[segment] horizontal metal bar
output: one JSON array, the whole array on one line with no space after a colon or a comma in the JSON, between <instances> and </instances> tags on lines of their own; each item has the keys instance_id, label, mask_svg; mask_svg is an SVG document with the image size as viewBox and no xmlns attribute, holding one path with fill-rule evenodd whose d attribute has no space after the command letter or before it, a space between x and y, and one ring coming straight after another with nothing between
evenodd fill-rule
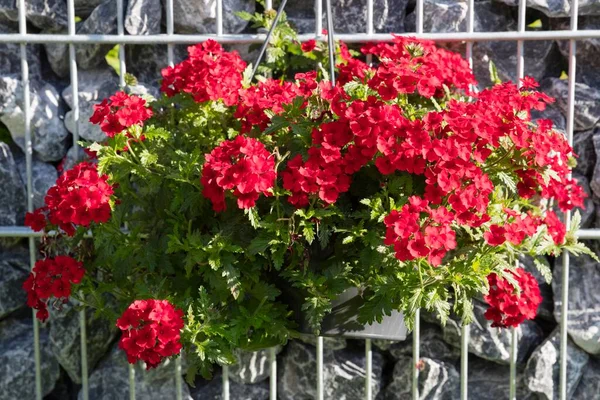
<instances>
[{"instance_id":1,"label":"horizontal metal bar","mask_svg":"<svg viewBox=\"0 0 600 400\"><path fill-rule=\"evenodd\" d=\"M0 34L0 43L62 43L91 44L98 43L121 44L192 44L211 39L223 43L262 43L265 38L265 34L228 34L220 36L195 34L177 34L169 35L165 34L144 36L140 35L132 35L126 36L94 34L85 35L53 34ZM451 42L462 41L470 42L487 41L512 41L567 40L578 40L600 38L600 30L583 30L579 31L559 30L560 31L494 32L483 32L423 33L419 34L409 33L396 34L399 36L408 36L437 41ZM374 34L358 33L356 34L340 34L335 37L346 43L388 41L392 39L392 34ZM299 35L299 41L307 41L315 38L314 34ZM319 39L326 39L321 34Z\"/></svg>"},{"instance_id":2,"label":"horizontal metal bar","mask_svg":"<svg viewBox=\"0 0 600 400\"><path fill-rule=\"evenodd\" d=\"M43 232L36 232L32 231L29 227L19 226L0 226L0 238L15 237L43 237ZM600 229L582 229L577 231L577 235L578 239L587 239L600 240ZM49 236L53 236L57 234L54 230L47 233ZM122 228L122 231L126 233L128 231ZM91 236L91 231L86 235L87 236Z\"/></svg>"}]
</instances>

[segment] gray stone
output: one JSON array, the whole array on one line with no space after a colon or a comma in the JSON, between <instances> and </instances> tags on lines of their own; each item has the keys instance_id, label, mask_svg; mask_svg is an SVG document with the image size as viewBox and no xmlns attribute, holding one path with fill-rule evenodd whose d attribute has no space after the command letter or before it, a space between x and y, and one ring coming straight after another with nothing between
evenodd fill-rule
<instances>
[{"instance_id":1,"label":"gray stone","mask_svg":"<svg viewBox=\"0 0 600 400\"><path fill-rule=\"evenodd\" d=\"M424 400L451 400L459 398L459 388L460 378L456 369L452 364L426 357L422 357L419 361L419 376L418 380L419 396L418 398ZM408 400L413 399L411 390L413 361L411 357L403 356L396 362L393 373L392 381L386 388L384 392L384 400Z\"/></svg>"},{"instance_id":2,"label":"gray stone","mask_svg":"<svg viewBox=\"0 0 600 400\"><path fill-rule=\"evenodd\" d=\"M23 249L16 249L13 251L6 251L0 252L0 320L12 312L25 306L27 299L26 292L22 289L22 285L29 274L29 253Z\"/></svg>"},{"instance_id":3,"label":"gray stone","mask_svg":"<svg viewBox=\"0 0 600 400\"><path fill-rule=\"evenodd\" d=\"M348 348L341 350L331 350L325 347L323 361L324 397L328 399L350 400L362 398L364 394L365 370L365 357L364 350L353 350ZM278 367L278 393L281 400L309 399L316 398L316 352L314 347L294 340L288 343L286 350L282 353ZM377 396L381 388L383 361L381 354L373 351L372 387L373 399Z\"/></svg>"},{"instance_id":4,"label":"gray stone","mask_svg":"<svg viewBox=\"0 0 600 400\"><path fill-rule=\"evenodd\" d=\"M597 289L600 285L600 264L587 256L570 257L569 279L568 316L567 330L570 336L577 345L589 354L600 354L600 310L597 306L600 301L600 293ZM562 281L562 258L558 257L555 263L552 284L554 295L554 314L556 322L560 322L562 303L561 299Z\"/></svg>"},{"instance_id":5,"label":"gray stone","mask_svg":"<svg viewBox=\"0 0 600 400\"><path fill-rule=\"evenodd\" d=\"M95 70L83 71L79 74L79 108L80 112L79 121L79 135L83 140L103 142L107 136L101 131L99 126L89 123L89 119L92 115L94 110L93 105L99 103L104 99L112 95L119 90L118 79L110 69L107 68ZM69 86L62 91L63 98L69 107L73 108L73 102L72 87ZM68 111L65 116L65 125L69 132L73 132L74 128L73 111Z\"/></svg>"},{"instance_id":6,"label":"gray stone","mask_svg":"<svg viewBox=\"0 0 600 400\"><path fill-rule=\"evenodd\" d=\"M575 83L575 98L574 131L584 131L592 129L600 119L600 89L596 89L582 83ZM556 99L556 104L563 114L567 116L568 102L568 81L556 78L547 78L542 83L542 91Z\"/></svg>"},{"instance_id":7,"label":"gray stone","mask_svg":"<svg viewBox=\"0 0 600 400\"><path fill-rule=\"evenodd\" d=\"M598 73L598 67L600 64L600 38L593 38L591 39L577 40L577 57L576 80L596 89L600 89L600 76ZM578 30L600 29L600 20L596 17L581 17L581 5L578 22ZM551 30L566 30L570 29L568 19L558 19L556 20L551 20ZM557 41L558 46L563 56L567 58L569 54L569 41L564 40L562 41ZM600 0L596 0L596 4L600 15Z\"/></svg>"},{"instance_id":8,"label":"gray stone","mask_svg":"<svg viewBox=\"0 0 600 400\"><path fill-rule=\"evenodd\" d=\"M491 327L492 322L487 320L484 316L487 306L478 300L474 300L474 320L470 325L470 331L469 352L481 358L503 364L508 364L510 360L511 333L509 329ZM527 319L517 328L518 344L518 354L517 363L524 363L530 353L543 339L543 333L536 323ZM460 348L460 339L461 325L460 320L451 317L445 326L442 326L443 337L445 341L455 347Z\"/></svg>"},{"instance_id":9,"label":"gray stone","mask_svg":"<svg viewBox=\"0 0 600 400\"><path fill-rule=\"evenodd\" d=\"M95 8L101 4L104 0L74 0L75 12L77 16L84 18L89 16Z\"/></svg>"},{"instance_id":10,"label":"gray stone","mask_svg":"<svg viewBox=\"0 0 600 400\"><path fill-rule=\"evenodd\" d=\"M29 0L25 2L26 7L26 17L28 21L38 28L58 28L67 26L67 11L66 2L62 0ZM18 21L18 3L14 0L2 0L0 3L0 15L3 15L5 19L16 22Z\"/></svg>"},{"instance_id":11,"label":"gray stone","mask_svg":"<svg viewBox=\"0 0 600 400\"><path fill-rule=\"evenodd\" d=\"M129 0L124 21L124 26L128 33L132 35L140 35L159 34L161 22L162 8L160 0Z\"/></svg>"},{"instance_id":12,"label":"gray stone","mask_svg":"<svg viewBox=\"0 0 600 400\"><path fill-rule=\"evenodd\" d=\"M269 400L269 383L265 381L255 384L242 384L230 379L229 388L230 398L237 400ZM191 388L191 397L195 400L222 400L222 375L220 370L213 375L211 380L198 379L195 383L195 387Z\"/></svg>"},{"instance_id":13,"label":"gray stone","mask_svg":"<svg viewBox=\"0 0 600 400\"><path fill-rule=\"evenodd\" d=\"M124 352L115 345L106 358L102 360L89 378L89 400L110 400L127 398L129 391L129 366ZM135 393L137 399L176 399L175 368L174 360L169 359L154 369L146 371L140 363L135 365ZM191 400L188 386L184 384L182 388L182 400ZM79 400L84 399L81 390L78 396Z\"/></svg>"},{"instance_id":14,"label":"gray stone","mask_svg":"<svg viewBox=\"0 0 600 400\"><path fill-rule=\"evenodd\" d=\"M51 309L49 336L52 350L55 357L74 383L81 384L81 357L80 312L73 306L78 303L72 299L59 309ZM88 370L92 370L99 360L109 349L115 337L116 328L106 320L94 315L94 310L87 308L86 313L86 326Z\"/></svg>"},{"instance_id":15,"label":"gray stone","mask_svg":"<svg viewBox=\"0 0 600 400\"><path fill-rule=\"evenodd\" d=\"M30 101L31 131L34 155L41 161L59 161L66 153L66 140L69 132L65 129L62 119L64 111L60 102L60 97L56 89L48 83L36 89L33 85L30 91ZM24 130L25 118L23 106L24 102L21 82L15 77L8 76L0 78L0 121L9 129L14 142L25 152L25 134ZM13 95L4 95L9 92Z\"/></svg>"},{"instance_id":16,"label":"gray stone","mask_svg":"<svg viewBox=\"0 0 600 400\"><path fill-rule=\"evenodd\" d=\"M74 167L78 163L85 160L89 160L86 154L81 146L77 146L77 149L73 146L68 150L67 154L59 166L62 171L66 171Z\"/></svg>"},{"instance_id":17,"label":"gray stone","mask_svg":"<svg viewBox=\"0 0 600 400\"><path fill-rule=\"evenodd\" d=\"M532 8L541 11L549 17L569 17L571 10L571 0L527 0L526 4L528 8ZM596 0L581 0L579 3L578 15L600 15L600 1ZM496 0L506 4L515 7L519 5L519 0Z\"/></svg>"},{"instance_id":18,"label":"gray stone","mask_svg":"<svg viewBox=\"0 0 600 400\"><path fill-rule=\"evenodd\" d=\"M583 175L587 177L591 177L597 160L597 153L600 153L600 137L596 144L593 139L594 134L600 135L600 129L594 130L580 132L574 135L573 142L573 148L576 155L578 156L577 161L577 165L573 172Z\"/></svg>"},{"instance_id":19,"label":"gray stone","mask_svg":"<svg viewBox=\"0 0 600 400\"><path fill-rule=\"evenodd\" d=\"M269 378L270 374L269 354L269 350L266 349L254 352L249 352L241 350L237 350L235 353L237 360L236 364L230 366L229 375L232 380L242 384L253 384L261 382ZM279 345L276 349L276 353L280 352L282 348Z\"/></svg>"},{"instance_id":20,"label":"gray stone","mask_svg":"<svg viewBox=\"0 0 600 400\"><path fill-rule=\"evenodd\" d=\"M420 332L420 345L419 349L421 357L433 359L446 362L452 364L456 363L460 358L460 350L444 341L442 331L439 326L421 321ZM398 360L404 357L408 357L412 356L412 340L408 339L403 342L395 342L390 346L388 350L393 357Z\"/></svg>"},{"instance_id":21,"label":"gray stone","mask_svg":"<svg viewBox=\"0 0 600 400\"><path fill-rule=\"evenodd\" d=\"M33 323L31 318L21 319L8 318L0 322L0 400L35 399L35 372ZM44 329L40 329L40 350L42 393L46 395L52 391L59 376L59 366L52 354L49 346L47 333Z\"/></svg>"},{"instance_id":22,"label":"gray stone","mask_svg":"<svg viewBox=\"0 0 600 400\"><path fill-rule=\"evenodd\" d=\"M528 361L524 372L525 378L525 384L531 392L536 393L540 400L551 400L559 398L560 332L557 327L552 333L532 354ZM567 352L568 356L567 365L567 398L571 398L581 377L590 357L569 339Z\"/></svg>"},{"instance_id":23,"label":"gray stone","mask_svg":"<svg viewBox=\"0 0 600 400\"><path fill-rule=\"evenodd\" d=\"M18 168L11 151L8 145L4 142L0 142L0 226L20 225L23 221L24 216L26 209L26 196L24 187L19 176Z\"/></svg>"},{"instance_id":24,"label":"gray stone","mask_svg":"<svg viewBox=\"0 0 600 400\"><path fill-rule=\"evenodd\" d=\"M180 0L174 2L173 7L174 28L177 33L200 33L204 34L216 32L216 28L217 2L213 0ZM239 11L245 11L253 14L255 10L255 0L223 0L223 32L229 34L241 33L246 27L248 23L234 14Z\"/></svg>"},{"instance_id":25,"label":"gray stone","mask_svg":"<svg viewBox=\"0 0 600 400\"><path fill-rule=\"evenodd\" d=\"M598 394L600 391L600 360L591 357L588 363L584 369L580 380L572 397L571 400L588 400L597 398Z\"/></svg>"},{"instance_id":26,"label":"gray stone","mask_svg":"<svg viewBox=\"0 0 600 400\"><path fill-rule=\"evenodd\" d=\"M116 2L113 0L106 0L96 7L86 20L77 25L76 34L117 34L117 13ZM114 47L114 44L103 44L97 43L95 44L77 45L75 51L78 68L83 69L90 69L106 63L105 58L109 50ZM50 54L49 61L52 68L59 76L65 77L69 74L68 53L68 45L64 44L45 44L46 53Z\"/></svg>"},{"instance_id":27,"label":"gray stone","mask_svg":"<svg viewBox=\"0 0 600 400\"><path fill-rule=\"evenodd\" d=\"M600 198L600 163L596 161L593 172L592 178L590 182L590 186L596 198ZM596 160L600 159L600 130L595 130L592 137L592 142L595 152Z\"/></svg>"},{"instance_id":28,"label":"gray stone","mask_svg":"<svg viewBox=\"0 0 600 400\"><path fill-rule=\"evenodd\" d=\"M44 206L44 200L48 189L54 185L58 177L57 169L53 165L36 160L32 160L32 167L33 204L34 208L39 208ZM25 157L21 156L16 159L18 170L24 187L26 187L27 177L26 173L27 173Z\"/></svg>"},{"instance_id":29,"label":"gray stone","mask_svg":"<svg viewBox=\"0 0 600 400\"><path fill-rule=\"evenodd\" d=\"M553 104L548 104L544 110L531 110L531 118L534 122L539 119L548 119L552 120L554 128L558 129L564 132L566 129L566 118L562 113L560 109Z\"/></svg>"},{"instance_id":30,"label":"gray stone","mask_svg":"<svg viewBox=\"0 0 600 400\"><path fill-rule=\"evenodd\" d=\"M469 357L469 372L468 376L469 390L469 398L480 400L492 400L505 399L509 398L510 389L509 385L510 381L510 367L507 365L500 365L496 363L486 361L476 357ZM516 385L516 398L520 400L538 400L538 398L528 390L524 383L523 368L517 366Z\"/></svg>"},{"instance_id":31,"label":"gray stone","mask_svg":"<svg viewBox=\"0 0 600 400\"><path fill-rule=\"evenodd\" d=\"M16 43L2 43L0 46L0 76L12 75L16 75L20 77L22 72L21 68L20 45ZM27 54L27 58L29 62L29 79L35 81L41 79L41 57L40 53L41 47L37 44L28 44L26 48ZM16 25L0 21L0 32L5 33L18 33L18 29ZM2 101L2 94L0 94L0 104Z\"/></svg>"},{"instance_id":32,"label":"gray stone","mask_svg":"<svg viewBox=\"0 0 600 400\"><path fill-rule=\"evenodd\" d=\"M333 0L332 4L335 33L348 33L367 32L367 6L365 1L357 0ZM399 33L405 31L404 23L406 6L409 0L374 0L373 25L375 32L384 33L394 32ZM315 2L307 1L296 1L287 3L285 10L289 20L299 33L315 33ZM327 30L327 24L325 8L325 3L323 3L323 14L322 27Z\"/></svg>"}]
</instances>

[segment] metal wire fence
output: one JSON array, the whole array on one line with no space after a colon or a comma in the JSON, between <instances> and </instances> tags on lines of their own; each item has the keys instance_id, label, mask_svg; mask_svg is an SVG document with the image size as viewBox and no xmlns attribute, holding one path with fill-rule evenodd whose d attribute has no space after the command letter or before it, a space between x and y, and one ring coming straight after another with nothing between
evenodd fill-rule
<instances>
[{"instance_id":1,"label":"metal wire fence","mask_svg":"<svg viewBox=\"0 0 600 400\"><path fill-rule=\"evenodd\" d=\"M18 0L18 15L19 33L11 34L0 33L0 43L20 43L21 72L23 100L26 171L27 211L33 211L32 158L32 145L29 68L26 45L40 43L68 43L69 53L70 79L74 95L72 111L74 120L73 145L77 147L79 123L88 123L79 119L78 72L75 50L77 45L103 43L119 45L120 85L125 87L125 46L132 44L167 44L167 65L174 65L174 45L198 43L210 38L222 43L263 43L266 35L256 34L224 34L223 29L223 0L216 0L216 35L174 34L173 0L166 0L166 34L142 36L124 36L123 0L117 0L117 35L77 34L75 27L75 13L74 0L67 0L68 20L68 34L33 34L27 32L25 0ZM505 32L474 32L474 0L468 0L467 27L466 32L444 33L423 33L423 0L416 0L416 33L409 33L417 37L442 42L466 42L466 57L473 66L473 43L479 41L517 41L517 79L524 76L524 42L535 40L569 40L568 75L568 104L566 133L569 143L573 142L575 84L576 68L576 40L593 38L600 39L600 30L577 31L578 0L571 0L570 30L526 32L525 27L525 0L519 0L518 17L518 30ZM569 254L565 253L562 259L562 278L560 336L560 380L559 399L567 399L567 339ZM378 34L374 32L374 0L365 0L367 4L366 32L335 35L339 39L348 43L361 42L386 41L391 39L390 34ZM468 362L469 326L462 326L461 334L460 399L468 399ZM413 333L413 363L406 367L412 369L412 399L419 400L419 358L420 335L419 314L417 312ZM87 400L89 396L85 310L81 310L80 315L82 399ZM28 238L31 268L36 263L35 237L42 236L25 227L3 226L0 230L0 237ZM42 388L39 334L40 326L33 315L36 399L41 400L43 396ZM323 347L323 338L318 336L316 344L317 378L315 383L318 400L324 400ZM510 400L516 399L517 330L513 328L511 335L510 370ZM372 344L368 338L365 342L365 382L364 399L372 400ZM323 0L315 0L315 34L301 34L299 40L322 39ZM275 349L270 349L268 353L270 370L270 400L277 400L277 363ZM174 370L177 400L182 398L182 372L181 361L178 357ZM222 400L230 400L228 367L223 367L222 380ZM600 239L600 229L588 229L577 232L580 239ZM135 369L129 366L129 398L135 400ZM272 0L265 0L266 9L272 9ZM568 224L572 215L567 212L564 218ZM325 0L328 12L331 6L330 0ZM332 24L331 12L327 21Z\"/></svg>"}]
</instances>

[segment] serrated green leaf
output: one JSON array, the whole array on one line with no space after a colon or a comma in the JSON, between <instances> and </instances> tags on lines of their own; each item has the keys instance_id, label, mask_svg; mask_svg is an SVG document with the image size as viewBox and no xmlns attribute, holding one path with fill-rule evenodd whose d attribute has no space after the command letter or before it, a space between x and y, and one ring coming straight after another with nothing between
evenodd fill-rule
<instances>
[{"instance_id":1,"label":"serrated green leaf","mask_svg":"<svg viewBox=\"0 0 600 400\"><path fill-rule=\"evenodd\" d=\"M143 166L148 167L155 164L158 160L158 156L155 154L149 152L149 151L145 149L139 154L140 161Z\"/></svg>"}]
</instances>

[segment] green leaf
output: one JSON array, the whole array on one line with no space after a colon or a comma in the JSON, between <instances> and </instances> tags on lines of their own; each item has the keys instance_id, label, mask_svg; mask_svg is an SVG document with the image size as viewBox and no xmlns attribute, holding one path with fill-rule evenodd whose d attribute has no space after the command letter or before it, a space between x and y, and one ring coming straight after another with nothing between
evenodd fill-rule
<instances>
[{"instance_id":1,"label":"green leaf","mask_svg":"<svg viewBox=\"0 0 600 400\"><path fill-rule=\"evenodd\" d=\"M315 235L314 231L313 226L312 224L306 224L303 229L303 234L308 243L310 244L314 241Z\"/></svg>"},{"instance_id":2,"label":"green leaf","mask_svg":"<svg viewBox=\"0 0 600 400\"><path fill-rule=\"evenodd\" d=\"M148 167L154 164L158 161L158 156L155 154L149 152L149 151L145 149L139 154L140 161L143 166Z\"/></svg>"},{"instance_id":3,"label":"green leaf","mask_svg":"<svg viewBox=\"0 0 600 400\"><path fill-rule=\"evenodd\" d=\"M508 174L505 172L499 172L497 175L500 181L513 193L517 193L517 184L513 178Z\"/></svg>"},{"instance_id":4,"label":"green leaf","mask_svg":"<svg viewBox=\"0 0 600 400\"><path fill-rule=\"evenodd\" d=\"M537 258L533 258L534 264L544 279L546 283L550 284L552 280L552 272L549 265L547 260L544 257L543 261L536 257Z\"/></svg>"},{"instance_id":5,"label":"green leaf","mask_svg":"<svg viewBox=\"0 0 600 400\"><path fill-rule=\"evenodd\" d=\"M117 43L113 48L109 50L105 57L105 59L108 65L120 76L120 68L119 51L119 47L120 47Z\"/></svg>"},{"instance_id":6,"label":"green leaf","mask_svg":"<svg viewBox=\"0 0 600 400\"><path fill-rule=\"evenodd\" d=\"M493 61L491 59L489 62L489 67L490 79L493 84L499 84L502 82L500 78L499 77L497 69Z\"/></svg>"},{"instance_id":7,"label":"green leaf","mask_svg":"<svg viewBox=\"0 0 600 400\"><path fill-rule=\"evenodd\" d=\"M527 27L537 29L539 29L543 27L543 24L541 19L538 19L533 22L527 25Z\"/></svg>"}]
</instances>

